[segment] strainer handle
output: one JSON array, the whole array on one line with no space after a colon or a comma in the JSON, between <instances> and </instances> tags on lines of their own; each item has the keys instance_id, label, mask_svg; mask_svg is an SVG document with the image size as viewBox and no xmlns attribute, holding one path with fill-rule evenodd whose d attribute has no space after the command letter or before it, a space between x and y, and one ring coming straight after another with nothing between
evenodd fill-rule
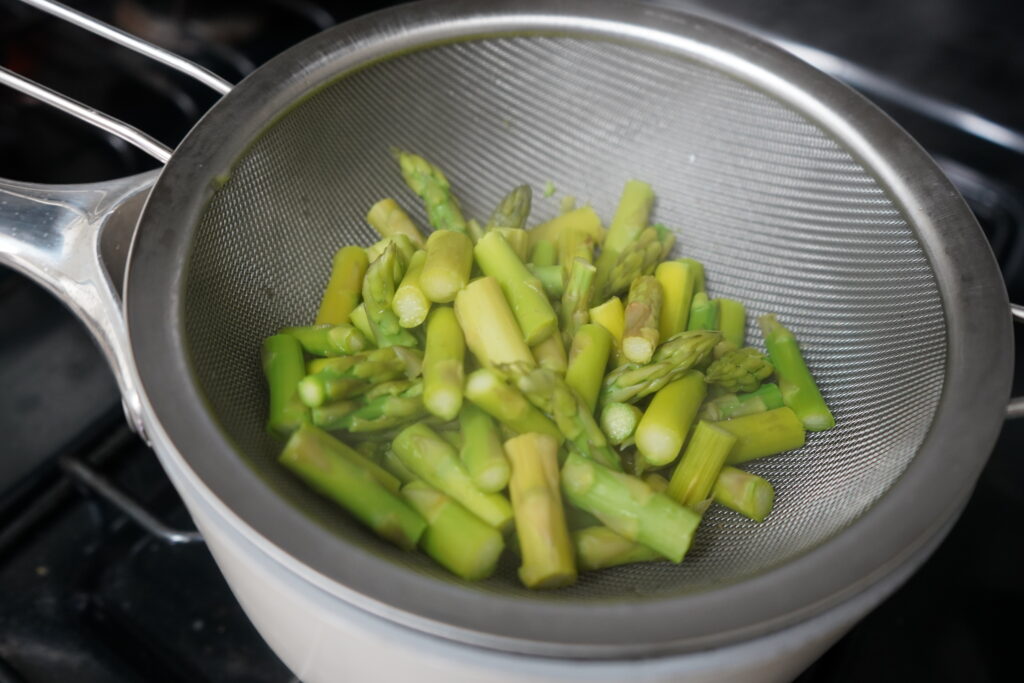
<instances>
[{"instance_id":1,"label":"strainer handle","mask_svg":"<svg viewBox=\"0 0 1024 683\"><path fill-rule=\"evenodd\" d=\"M1019 397L1012 397L1007 407L1006 416L1009 419L1024 418L1024 396ZM1024 306L1010 303L1010 309L1014 322L1019 323L1024 323Z\"/></svg>"},{"instance_id":2,"label":"strainer handle","mask_svg":"<svg viewBox=\"0 0 1024 683\"><path fill-rule=\"evenodd\" d=\"M137 388L118 285L121 278L110 274L123 274L129 245L144 201L157 176L156 170L139 175L96 183L72 185L44 185L0 179L0 263L24 274L51 292L86 325L109 362L120 390L129 425L143 436L141 398Z\"/></svg>"}]
</instances>

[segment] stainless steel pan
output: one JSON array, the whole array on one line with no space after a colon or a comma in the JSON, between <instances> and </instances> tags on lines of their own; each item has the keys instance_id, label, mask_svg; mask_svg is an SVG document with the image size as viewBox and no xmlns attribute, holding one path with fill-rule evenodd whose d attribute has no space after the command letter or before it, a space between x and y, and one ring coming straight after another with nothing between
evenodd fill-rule
<instances>
[{"instance_id":1,"label":"stainless steel pan","mask_svg":"<svg viewBox=\"0 0 1024 683\"><path fill-rule=\"evenodd\" d=\"M225 95L177 148L160 173L87 186L52 188L5 181L0 187L0 260L31 275L67 301L98 335L120 377L130 419L160 455L231 527L287 573L335 598L414 630L477 647L546 657L619 658L708 650L783 631L840 607L924 559L963 508L1006 413L1012 364L1009 304L996 264L979 227L952 185L910 137L864 98L783 51L713 22L649 6L612 2L426 2L377 13L328 30L273 59ZM651 181L658 194L657 217L678 232L677 249L705 262L712 293L744 300L753 314L775 310L796 331L839 424L834 431L813 435L805 449L752 466L777 486L777 510L760 526L712 509L686 562L620 568L587 576L571 589L534 594L517 586L511 565L487 582L470 585L451 579L423 558L385 546L275 465L277 445L262 429L264 401L257 351L261 337L314 311L334 248L373 239L361 216L382 195L409 198L387 152L394 145L419 151L445 168L468 213L481 216L512 183L556 184L609 216L625 178ZM103 262L128 232L148 189L132 242L121 305ZM557 203L538 201L536 220L554 215Z\"/></svg>"}]
</instances>

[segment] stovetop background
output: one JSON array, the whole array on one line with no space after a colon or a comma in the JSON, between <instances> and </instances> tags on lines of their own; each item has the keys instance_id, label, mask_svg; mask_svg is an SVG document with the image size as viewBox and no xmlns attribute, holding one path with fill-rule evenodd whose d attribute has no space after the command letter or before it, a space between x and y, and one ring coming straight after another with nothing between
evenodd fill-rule
<instances>
[{"instance_id":1,"label":"stovetop background","mask_svg":"<svg viewBox=\"0 0 1024 683\"><path fill-rule=\"evenodd\" d=\"M0 681L285 681L291 678L245 620L201 544L171 545L151 535L67 476L71 462L87 462L170 525L189 529L190 521L152 456L124 427L115 384L85 330L50 296L14 273L0 269L0 634ZM915 577L812 667L801 681L999 680L1016 668L1014 631L1001 624L1021 611L1019 516L1024 513L1024 422L1007 424L969 506L946 542ZM1024 3L972 0L836 1L662 0L666 4L707 12L839 55L913 92L964 107L1010 129L1024 130ZM123 118L174 146L215 97L136 56L7 0L0 0L0 62ZM230 2L119 0L69 3L194 58L235 80L265 59L321 27L390 3L301 2L297 0ZM1024 156L931 120L900 101L874 93L878 102L948 165L982 219L1003 265L1012 299L1024 301L1024 265L1020 259ZM148 158L45 107L0 89L0 176L40 182L85 182L154 167ZM1024 391L1020 370L1015 375L1016 393Z\"/></svg>"}]
</instances>

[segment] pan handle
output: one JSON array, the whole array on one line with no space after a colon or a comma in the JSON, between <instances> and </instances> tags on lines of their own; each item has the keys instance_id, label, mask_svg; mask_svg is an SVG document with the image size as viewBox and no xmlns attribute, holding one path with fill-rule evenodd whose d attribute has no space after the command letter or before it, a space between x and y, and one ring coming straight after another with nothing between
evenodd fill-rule
<instances>
[{"instance_id":1,"label":"pan handle","mask_svg":"<svg viewBox=\"0 0 1024 683\"><path fill-rule=\"evenodd\" d=\"M1015 419L1024 417L1024 396L1019 397L1013 397L1008 404L1006 414L1007 419ZM1015 323L1024 323L1024 306L1010 303L1010 311Z\"/></svg>"},{"instance_id":2,"label":"pan handle","mask_svg":"<svg viewBox=\"0 0 1024 683\"><path fill-rule=\"evenodd\" d=\"M139 175L96 183L72 185L44 185L0 179L0 262L26 275L54 294L86 325L109 362L120 390L129 425L143 437L141 401L135 380L118 284L123 274L129 245L145 199L157 176L157 170Z\"/></svg>"}]
</instances>

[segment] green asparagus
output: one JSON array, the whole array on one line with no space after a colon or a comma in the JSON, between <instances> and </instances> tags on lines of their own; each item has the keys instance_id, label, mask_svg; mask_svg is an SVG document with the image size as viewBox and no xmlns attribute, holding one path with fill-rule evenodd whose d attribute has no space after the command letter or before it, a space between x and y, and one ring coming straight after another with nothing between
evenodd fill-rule
<instances>
[{"instance_id":1,"label":"green asparagus","mask_svg":"<svg viewBox=\"0 0 1024 683\"><path fill-rule=\"evenodd\" d=\"M504 197L492 213L485 226L487 230L498 227L524 228L530 213L532 200L532 190L530 186L525 184L516 187Z\"/></svg>"},{"instance_id":2,"label":"green asparagus","mask_svg":"<svg viewBox=\"0 0 1024 683\"><path fill-rule=\"evenodd\" d=\"M366 272L362 288L366 314L378 347L400 346L413 347L417 345L416 338L400 326L398 318L391 308L397 285L404 271L397 247L390 243L376 260L372 262Z\"/></svg>"},{"instance_id":3,"label":"green asparagus","mask_svg":"<svg viewBox=\"0 0 1024 683\"><path fill-rule=\"evenodd\" d=\"M794 335L779 323L775 315L768 314L760 317L758 322L762 330L769 356L778 375L778 382L785 405L792 409L801 420L805 428L811 431L820 431L829 429L835 426L835 421L802 357L799 347Z\"/></svg>"},{"instance_id":4,"label":"green asparagus","mask_svg":"<svg viewBox=\"0 0 1024 683\"><path fill-rule=\"evenodd\" d=\"M519 434L531 432L539 432L560 438L562 434L557 425L530 403L518 389L507 384L501 376L489 369L483 368L470 374L467 379L465 389L466 398L514 432Z\"/></svg>"},{"instance_id":5,"label":"green asparagus","mask_svg":"<svg viewBox=\"0 0 1024 683\"><path fill-rule=\"evenodd\" d=\"M663 559L657 552L645 546L625 538L605 526L592 526L571 532L579 569L583 571L592 571L631 563L657 561Z\"/></svg>"},{"instance_id":6,"label":"green asparagus","mask_svg":"<svg viewBox=\"0 0 1024 683\"><path fill-rule=\"evenodd\" d=\"M393 493L368 469L352 457L355 453L312 425L305 424L293 433L278 460L318 492L340 504L380 536L405 549L413 549L427 526L423 518Z\"/></svg>"},{"instance_id":7,"label":"green asparagus","mask_svg":"<svg viewBox=\"0 0 1024 683\"><path fill-rule=\"evenodd\" d=\"M761 382L773 374L774 368L765 356L751 346L728 352L720 358L711 363L706 372L706 381L710 384L715 384L720 386L728 392L752 392L757 389Z\"/></svg>"},{"instance_id":8,"label":"green asparagus","mask_svg":"<svg viewBox=\"0 0 1024 683\"><path fill-rule=\"evenodd\" d=\"M663 339L667 339L687 329L690 309L694 292L695 274L692 264L682 261L667 261L658 265L655 271L655 277L662 286L663 300L659 322L659 336Z\"/></svg>"},{"instance_id":9,"label":"green asparagus","mask_svg":"<svg viewBox=\"0 0 1024 683\"><path fill-rule=\"evenodd\" d=\"M400 151L398 157L403 178L408 186L423 200L430 223L438 230L448 230L462 233L466 233L466 222L457 201L451 192L449 181L441 170L420 156Z\"/></svg>"},{"instance_id":10,"label":"green asparagus","mask_svg":"<svg viewBox=\"0 0 1024 683\"><path fill-rule=\"evenodd\" d=\"M767 411L783 406L782 396L777 385L772 383L765 383L753 392L738 394L731 393L718 396L706 402L701 409L700 418L713 422Z\"/></svg>"},{"instance_id":11,"label":"green asparagus","mask_svg":"<svg viewBox=\"0 0 1024 683\"><path fill-rule=\"evenodd\" d=\"M262 348L262 364L268 387L269 399L268 418L266 424L268 431L279 436L286 436L308 419L308 410L299 395L298 386L305 373L302 350L299 341L292 336L278 333L264 340Z\"/></svg>"},{"instance_id":12,"label":"green asparagus","mask_svg":"<svg viewBox=\"0 0 1024 683\"><path fill-rule=\"evenodd\" d=\"M557 265L557 248L554 242L547 240L540 240L534 244L531 251L530 262L531 265L539 267L553 266Z\"/></svg>"},{"instance_id":13,"label":"green asparagus","mask_svg":"<svg viewBox=\"0 0 1024 683\"><path fill-rule=\"evenodd\" d=\"M455 300L454 310L464 334L467 346L483 366L497 368L510 364L533 366L535 361L497 281L491 277L484 277L473 281L459 292Z\"/></svg>"},{"instance_id":14,"label":"green asparagus","mask_svg":"<svg viewBox=\"0 0 1024 683\"><path fill-rule=\"evenodd\" d=\"M701 516L682 506L663 493L656 493L643 481L633 476L613 471L570 451L562 468L562 487L569 502L598 517L604 525L629 540L643 544L674 562L681 562L691 543Z\"/></svg>"},{"instance_id":15,"label":"green asparagus","mask_svg":"<svg viewBox=\"0 0 1024 683\"><path fill-rule=\"evenodd\" d=\"M625 403L618 403L612 402L603 406L600 418L600 424L609 442L614 445L622 445L633 441L633 437L643 413L638 407Z\"/></svg>"},{"instance_id":16,"label":"green asparagus","mask_svg":"<svg viewBox=\"0 0 1024 683\"><path fill-rule=\"evenodd\" d=\"M469 280L472 267L473 253L473 244L466 235L452 231L438 230L429 236L426 246L426 256L420 275L419 287L429 300L436 303L450 303Z\"/></svg>"},{"instance_id":17,"label":"green asparagus","mask_svg":"<svg viewBox=\"0 0 1024 683\"><path fill-rule=\"evenodd\" d=\"M569 345L578 328L589 321L589 307L594 288L595 267L582 259L576 258L565 287L561 303L561 320L563 340Z\"/></svg>"},{"instance_id":18,"label":"green asparagus","mask_svg":"<svg viewBox=\"0 0 1024 683\"><path fill-rule=\"evenodd\" d=\"M402 279L396 290L391 303L392 309L397 316L400 326L404 328L412 328L421 325L425 320L432 302L427 297L420 286L420 280L426 257L426 252L418 249L414 254Z\"/></svg>"},{"instance_id":19,"label":"green asparagus","mask_svg":"<svg viewBox=\"0 0 1024 683\"><path fill-rule=\"evenodd\" d=\"M772 509L775 495L772 485L761 477L730 466L724 466L717 478L713 488L713 500L732 509L757 522L762 522Z\"/></svg>"},{"instance_id":20,"label":"green asparagus","mask_svg":"<svg viewBox=\"0 0 1024 683\"><path fill-rule=\"evenodd\" d=\"M531 347L531 351L539 367L545 368L563 377L566 375L569 361L560 334L554 334L542 342Z\"/></svg>"},{"instance_id":21,"label":"green asparagus","mask_svg":"<svg viewBox=\"0 0 1024 683\"><path fill-rule=\"evenodd\" d=\"M420 514L427 523L427 527L420 539L420 547L433 559L456 575L467 580L478 580L486 578L493 573L504 546L504 540L500 532L480 519L451 497L420 481L412 481L401 489L402 496L409 505Z\"/></svg>"},{"instance_id":22,"label":"green asparagus","mask_svg":"<svg viewBox=\"0 0 1024 683\"><path fill-rule=\"evenodd\" d=\"M423 404L430 413L444 420L453 420L461 409L463 396L465 344L462 331L452 309L446 306L442 306L435 309L430 315L427 326L425 351L423 361Z\"/></svg>"},{"instance_id":23,"label":"green asparagus","mask_svg":"<svg viewBox=\"0 0 1024 683\"><path fill-rule=\"evenodd\" d=\"M599 294L602 298L628 291L632 282L637 278L644 275L652 275L663 258L670 251L675 239L675 234L663 226L659 225L645 228L636 240L628 245L619 256L609 275L604 288Z\"/></svg>"},{"instance_id":24,"label":"green asparagus","mask_svg":"<svg viewBox=\"0 0 1024 683\"><path fill-rule=\"evenodd\" d=\"M718 301L709 299L705 292L698 292L694 296L691 304L687 330L691 331L698 330L717 330L719 326L719 308Z\"/></svg>"},{"instance_id":25,"label":"green asparagus","mask_svg":"<svg viewBox=\"0 0 1024 683\"><path fill-rule=\"evenodd\" d=\"M688 331L679 334L664 342L656 351L650 363L645 365L629 363L617 367L606 376L602 390L601 403L618 402L632 403L658 390L707 358L714 347L721 339L720 333L713 331Z\"/></svg>"},{"instance_id":26,"label":"green asparagus","mask_svg":"<svg viewBox=\"0 0 1024 683\"><path fill-rule=\"evenodd\" d=\"M528 267L529 272L540 281L546 296L550 299L560 300L564 293L565 289L565 280L561 266L556 264L552 265L540 265L530 264Z\"/></svg>"},{"instance_id":27,"label":"green asparagus","mask_svg":"<svg viewBox=\"0 0 1024 683\"><path fill-rule=\"evenodd\" d=\"M545 434L527 433L506 441L504 447L511 466L509 489L515 517L515 526L522 562L518 573L522 581L528 588L552 588L572 584L576 578L575 558L562 505L557 457L558 440Z\"/></svg>"},{"instance_id":28,"label":"green asparagus","mask_svg":"<svg viewBox=\"0 0 1024 683\"><path fill-rule=\"evenodd\" d=\"M595 411L611 348L612 336L604 327L592 323L581 326L572 341L565 378L565 382L582 397L591 413ZM561 344L560 340L556 343Z\"/></svg>"},{"instance_id":29,"label":"green asparagus","mask_svg":"<svg viewBox=\"0 0 1024 683\"><path fill-rule=\"evenodd\" d=\"M393 198L385 198L373 205L366 215L367 222L383 237L388 237L398 234L405 234L416 247L422 249L425 244L424 237L408 215Z\"/></svg>"},{"instance_id":30,"label":"green asparagus","mask_svg":"<svg viewBox=\"0 0 1024 683\"><path fill-rule=\"evenodd\" d=\"M499 493L485 493L475 486L465 469L455 449L425 424L420 423L408 426L400 432L393 442L393 449L404 465L424 481L457 501L485 522L501 531L506 531L512 525L512 509L507 499Z\"/></svg>"},{"instance_id":31,"label":"green asparagus","mask_svg":"<svg viewBox=\"0 0 1024 683\"><path fill-rule=\"evenodd\" d=\"M678 456L706 394L704 377L697 370L690 370L674 381L666 385L656 393L637 425L634 438L639 451L650 465L661 466L669 464Z\"/></svg>"},{"instance_id":32,"label":"green asparagus","mask_svg":"<svg viewBox=\"0 0 1024 683\"><path fill-rule=\"evenodd\" d=\"M684 453L674 470L667 491L668 495L680 503L689 507L703 506L711 496L711 492L726 460L737 439L734 435L712 423L699 421Z\"/></svg>"},{"instance_id":33,"label":"green asparagus","mask_svg":"<svg viewBox=\"0 0 1024 683\"><path fill-rule=\"evenodd\" d=\"M365 336L356 328L349 324L334 325L326 324L309 326L283 328L279 333L294 337L300 344L305 352L311 355L326 357L351 354L367 349L369 343Z\"/></svg>"},{"instance_id":34,"label":"green asparagus","mask_svg":"<svg viewBox=\"0 0 1024 683\"><path fill-rule=\"evenodd\" d=\"M470 402L464 406L459 415L459 422L463 439L459 452L461 460L475 485L483 492L498 492L506 487L510 474L510 467L502 445L500 431L491 416Z\"/></svg>"},{"instance_id":35,"label":"green asparagus","mask_svg":"<svg viewBox=\"0 0 1024 683\"><path fill-rule=\"evenodd\" d=\"M624 314L624 332L622 342L622 352L626 359L635 363L644 364L650 361L659 342L659 321L662 304L662 288L657 279L649 275L635 278L630 287Z\"/></svg>"},{"instance_id":36,"label":"green asparagus","mask_svg":"<svg viewBox=\"0 0 1024 683\"><path fill-rule=\"evenodd\" d=\"M334 256L331 274L323 295L315 321L316 324L340 324L348 322L349 316L355 306L359 303L364 275L368 267L368 260L364 250L356 246L347 246L338 250Z\"/></svg>"},{"instance_id":37,"label":"green asparagus","mask_svg":"<svg viewBox=\"0 0 1024 683\"><path fill-rule=\"evenodd\" d=\"M745 307L741 302L729 299L721 298L717 300L719 315L719 329L722 333L724 340L728 341L737 347L744 347L746 335L746 316Z\"/></svg>"},{"instance_id":38,"label":"green asparagus","mask_svg":"<svg viewBox=\"0 0 1024 683\"><path fill-rule=\"evenodd\" d=\"M805 442L806 436L804 427L798 416L788 406L759 413L713 423L734 435L737 441L728 458L728 464L737 464L802 447Z\"/></svg>"}]
</instances>

